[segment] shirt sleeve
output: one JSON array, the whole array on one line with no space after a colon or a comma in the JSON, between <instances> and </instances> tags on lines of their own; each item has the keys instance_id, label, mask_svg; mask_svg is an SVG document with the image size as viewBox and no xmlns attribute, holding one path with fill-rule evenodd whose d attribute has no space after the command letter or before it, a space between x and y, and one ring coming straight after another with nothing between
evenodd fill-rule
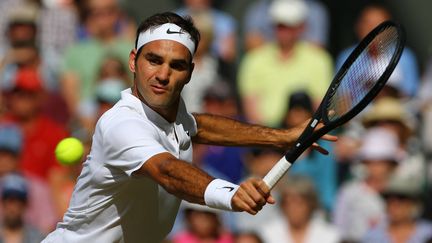
<instances>
[{"instance_id":1,"label":"shirt sleeve","mask_svg":"<svg viewBox=\"0 0 432 243\"><path fill-rule=\"evenodd\" d=\"M107 158L105 163L110 166L125 172L129 176L141 167L147 160L156 155L162 153L169 151L162 145L160 136L157 130L158 128L147 122L135 117L133 118L124 119L108 128L103 136L104 140L103 144L106 151Z\"/></svg>"}]
</instances>

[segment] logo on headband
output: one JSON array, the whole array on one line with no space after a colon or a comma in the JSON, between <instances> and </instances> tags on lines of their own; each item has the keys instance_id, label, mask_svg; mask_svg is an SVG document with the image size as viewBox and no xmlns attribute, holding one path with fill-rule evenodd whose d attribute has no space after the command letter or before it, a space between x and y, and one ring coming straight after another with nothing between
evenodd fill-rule
<instances>
[{"instance_id":1,"label":"logo on headband","mask_svg":"<svg viewBox=\"0 0 432 243\"><path fill-rule=\"evenodd\" d=\"M161 40L170 40L175 41L185 46L193 56L195 52L195 44L191 35L187 32L182 32L181 27L171 23L166 23L154 29L149 29L139 34L136 46L137 51L144 45L152 41Z\"/></svg>"},{"instance_id":2,"label":"logo on headband","mask_svg":"<svg viewBox=\"0 0 432 243\"><path fill-rule=\"evenodd\" d=\"M178 31L171 31L169 27L166 32L168 34L184 34L182 32Z\"/></svg>"}]
</instances>

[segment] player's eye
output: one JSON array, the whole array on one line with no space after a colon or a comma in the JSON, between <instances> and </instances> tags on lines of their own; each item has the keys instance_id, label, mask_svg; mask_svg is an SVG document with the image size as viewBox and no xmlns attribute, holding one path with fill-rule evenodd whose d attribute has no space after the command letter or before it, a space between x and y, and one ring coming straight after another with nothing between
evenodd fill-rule
<instances>
[{"instance_id":1,"label":"player's eye","mask_svg":"<svg viewBox=\"0 0 432 243\"><path fill-rule=\"evenodd\" d=\"M152 59L148 59L149 63L153 65L158 65L162 64L162 61L160 59L154 58L150 58Z\"/></svg>"},{"instance_id":2,"label":"player's eye","mask_svg":"<svg viewBox=\"0 0 432 243\"><path fill-rule=\"evenodd\" d=\"M188 64L187 63L182 61L177 61L179 62L174 62L170 63L170 67L173 69L177 70L178 71L183 71L187 70L188 66Z\"/></svg>"},{"instance_id":3,"label":"player's eye","mask_svg":"<svg viewBox=\"0 0 432 243\"><path fill-rule=\"evenodd\" d=\"M145 59L152 65L161 65L163 63L163 59L160 57L156 55L150 53L145 55Z\"/></svg>"}]
</instances>

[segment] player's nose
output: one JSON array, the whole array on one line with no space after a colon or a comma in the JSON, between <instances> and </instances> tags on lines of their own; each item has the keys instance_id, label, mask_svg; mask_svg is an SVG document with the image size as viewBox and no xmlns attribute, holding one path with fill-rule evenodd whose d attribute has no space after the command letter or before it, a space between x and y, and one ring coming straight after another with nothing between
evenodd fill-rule
<instances>
[{"instance_id":1,"label":"player's nose","mask_svg":"<svg viewBox=\"0 0 432 243\"><path fill-rule=\"evenodd\" d=\"M165 85L168 84L170 75L171 75L171 67L170 69L169 65L163 64L165 65L161 65L156 74L156 79L161 83Z\"/></svg>"}]
</instances>

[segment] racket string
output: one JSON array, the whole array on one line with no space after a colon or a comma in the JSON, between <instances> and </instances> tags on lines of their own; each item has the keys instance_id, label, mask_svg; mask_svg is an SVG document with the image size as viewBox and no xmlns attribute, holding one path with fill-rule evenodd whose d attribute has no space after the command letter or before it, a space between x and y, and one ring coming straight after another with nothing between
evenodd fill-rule
<instances>
[{"instance_id":1,"label":"racket string","mask_svg":"<svg viewBox=\"0 0 432 243\"><path fill-rule=\"evenodd\" d=\"M331 96L327 108L329 121L335 120L347 113L361 101L377 83L384 73L396 52L396 45L398 37L398 33L395 27L390 27L385 29L375 37L352 64L343 77L338 85L334 90L335 94Z\"/></svg>"}]
</instances>

